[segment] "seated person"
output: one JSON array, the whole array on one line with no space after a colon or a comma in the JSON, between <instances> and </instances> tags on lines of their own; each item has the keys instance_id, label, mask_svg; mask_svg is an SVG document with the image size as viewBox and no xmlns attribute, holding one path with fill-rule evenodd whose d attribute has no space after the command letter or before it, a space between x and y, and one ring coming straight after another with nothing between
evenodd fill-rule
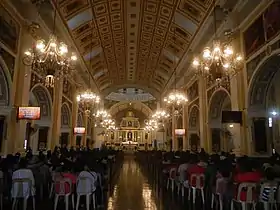
<instances>
[{"instance_id":1,"label":"seated person","mask_svg":"<svg viewBox=\"0 0 280 210\"><path fill-rule=\"evenodd\" d=\"M96 189L96 184L98 177L96 173L87 166L89 165L85 165L84 168L85 169L81 172L80 173L77 180L77 193L86 191L89 192L94 192ZM83 189L84 186L79 185L79 180L82 178L88 178L90 180L90 184L87 184L86 189Z\"/></svg>"},{"instance_id":2,"label":"seated person","mask_svg":"<svg viewBox=\"0 0 280 210\"><path fill-rule=\"evenodd\" d=\"M179 182L182 183L187 179L187 172L189 165L190 167L189 161L189 157L187 156L183 156L181 160L180 161L179 167L178 168L178 172L177 170L179 177Z\"/></svg>"},{"instance_id":3,"label":"seated person","mask_svg":"<svg viewBox=\"0 0 280 210\"><path fill-rule=\"evenodd\" d=\"M253 161L249 161L248 158L242 158L242 159L238 161L237 165L238 171L237 169L236 173L233 178L234 182L237 184L235 192L235 198L237 197L238 189L239 184L246 182L250 182L257 183L262 179L262 174L258 171L253 169L252 162ZM240 197L241 200L244 201L246 200L246 194L245 190L244 193L242 190Z\"/></svg>"},{"instance_id":4,"label":"seated person","mask_svg":"<svg viewBox=\"0 0 280 210\"><path fill-rule=\"evenodd\" d=\"M33 174L31 170L29 169L27 169L27 163L26 159L22 158L19 163L19 169L14 172L13 171L12 179L13 181L17 179L29 179L31 183L31 192L29 192L29 185L28 183L24 183L23 186L23 197L32 196L36 195L35 194L35 182ZM17 196L16 194L18 190L18 184L14 184L12 187L11 194L13 198Z\"/></svg>"},{"instance_id":5,"label":"seated person","mask_svg":"<svg viewBox=\"0 0 280 210\"><path fill-rule=\"evenodd\" d=\"M265 183L270 184L268 183L275 184L275 180L274 182L275 177L275 173L273 169L274 168L267 168L265 171L265 179L266 177ZM272 188L267 186L268 187L264 187L263 191L259 193L261 193L261 200L265 202L268 202L269 201L269 197L271 192L271 190L273 190L275 193L277 189L275 186L273 189ZM276 184L277 186L277 183Z\"/></svg>"},{"instance_id":6,"label":"seated person","mask_svg":"<svg viewBox=\"0 0 280 210\"><path fill-rule=\"evenodd\" d=\"M216 194L225 195L227 193L228 189L228 185L230 177L230 171L226 170L219 170L217 174L216 187L216 192L215 192Z\"/></svg>"},{"instance_id":7,"label":"seated person","mask_svg":"<svg viewBox=\"0 0 280 210\"><path fill-rule=\"evenodd\" d=\"M188 168L187 172L188 176L188 181L191 186L195 187L196 185L196 180L194 179L191 180L192 175L195 174L202 174L204 175L206 169L205 167L205 163L201 160L199 160L197 155L192 155L190 163L193 164L192 166ZM205 183L201 182L201 186L202 185Z\"/></svg>"},{"instance_id":8,"label":"seated person","mask_svg":"<svg viewBox=\"0 0 280 210\"><path fill-rule=\"evenodd\" d=\"M56 184L55 189L56 193L59 193L60 191L60 186L59 181L63 179L70 179L72 184L75 184L77 179L76 175L71 172L71 169L66 167L67 166L63 166L60 168L60 172L56 173L55 178L54 177ZM70 193L70 188L69 184L65 184L64 189L65 189L65 193Z\"/></svg>"}]
</instances>

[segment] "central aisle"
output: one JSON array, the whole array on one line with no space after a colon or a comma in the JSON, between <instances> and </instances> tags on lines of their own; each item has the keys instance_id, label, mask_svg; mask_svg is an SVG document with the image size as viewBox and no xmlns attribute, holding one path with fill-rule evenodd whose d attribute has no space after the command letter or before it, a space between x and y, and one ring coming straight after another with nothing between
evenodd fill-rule
<instances>
[{"instance_id":1,"label":"central aisle","mask_svg":"<svg viewBox=\"0 0 280 210\"><path fill-rule=\"evenodd\" d=\"M109 198L108 203L108 210L157 210L155 200L152 195L152 190L146 178L142 173L138 164L134 160L132 155L130 156L126 156L122 167L116 184L114 187L112 194Z\"/></svg>"},{"instance_id":2,"label":"central aisle","mask_svg":"<svg viewBox=\"0 0 280 210\"><path fill-rule=\"evenodd\" d=\"M123 165L120 171L119 176L109 198L108 199L107 210L161 210L174 208L177 210L182 208L175 207L172 202L167 201L170 199L166 199L160 198L156 199L157 190L153 189L151 185L148 182L147 177L142 173L140 168L137 162L135 162L133 154L125 157ZM160 202L164 200L164 205Z\"/></svg>"}]
</instances>

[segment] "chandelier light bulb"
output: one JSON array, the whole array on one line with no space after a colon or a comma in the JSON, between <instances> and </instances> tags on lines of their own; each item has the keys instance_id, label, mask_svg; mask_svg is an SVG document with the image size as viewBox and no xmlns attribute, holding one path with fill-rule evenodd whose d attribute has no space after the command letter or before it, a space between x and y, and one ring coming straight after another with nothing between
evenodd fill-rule
<instances>
[{"instance_id":1,"label":"chandelier light bulb","mask_svg":"<svg viewBox=\"0 0 280 210\"><path fill-rule=\"evenodd\" d=\"M72 61L76 61L77 60L77 56L73 54L72 53L71 59Z\"/></svg>"},{"instance_id":2,"label":"chandelier light bulb","mask_svg":"<svg viewBox=\"0 0 280 210\"><path fill-rule=\"evenodd\" d=\"M203 53L203 57L207 59L208 58L209 58L211 53L209 49L207 48L206 48Z\"/></svg>"},{"instance_id":3,"label":"chandelier light bulb","mask_svg":"<svg viewBox=\"0 0 280 210\"><path fill-rule=\"evenodd\" d=\"M36 46L37 49L40 50L44 49L45 47L44 41L42 40L38 40Z\"/></svg>"},{"instance_id":4,"label":"chandelier light bulb","mask_svg":"<svg viewBox=\"0 0 280 210\"><path fill-rule=\"evenodd\" d=\"M60 54L64 54L68 53L68 50L67 46L63 43L62 42L59 48L59 50Z\"/></svg>"},{"instance_id":5,"label":"chandelier light bulb","mask_svg":"<svg viewBox=\"0 0 280 210\"><path fill-rule=\"evenodd\" d=\"M28 50L27 52L26 50L24 54L27 56L31 56L32 55L30 51Z\"/></svg>"},{"instance_id":6,"label":"chandelier light bulb","mask_svg":"<svg viewBox=\"0 0 280 210\"><path fill-rule=\"evenodd\" d=\"M198 59L194 59L193 64L195 67L199 66L199 60Z\"/></svg>"},{"instance_id":7,"label":"chandelier light bulb","mask_svg":"<svg viewBox=\"0 0 280 210\"><path fill-rule=\"evenodd\" d=\"M227 63L222 66L226 69L228 69L229 68L229 64Z\"/></svg>"},{"instance_id":8,"label":"chandelier light bulb","mask_svg":"<svg viewBox=\"0 0 280 210\"><path fill-rule=\"evenodd\" d=\"M239 54L236 58L237 61L241 61L243 59Z\"/></svg>"}]
</instances>

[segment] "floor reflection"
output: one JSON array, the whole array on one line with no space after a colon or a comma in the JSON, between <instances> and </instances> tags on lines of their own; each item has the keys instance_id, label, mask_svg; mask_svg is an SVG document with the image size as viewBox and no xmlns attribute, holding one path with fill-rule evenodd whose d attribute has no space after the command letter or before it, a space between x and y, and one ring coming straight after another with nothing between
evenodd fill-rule
<instances>
[{"instance_id":1,"label":"floor reflection","mask_svg":"<svg viewBox=\"0 0 280 210\"><path fill-rule=\"evenodd\" d=\"M121 170L119 176L118 180L108 200L107 209L110 210L162 210L157 207L157 203L155 198L153 194L152 188L149 184L147 179L142 173L138 164L134 161L133 157L126 157Z\"/></svg>"}]
</instances>

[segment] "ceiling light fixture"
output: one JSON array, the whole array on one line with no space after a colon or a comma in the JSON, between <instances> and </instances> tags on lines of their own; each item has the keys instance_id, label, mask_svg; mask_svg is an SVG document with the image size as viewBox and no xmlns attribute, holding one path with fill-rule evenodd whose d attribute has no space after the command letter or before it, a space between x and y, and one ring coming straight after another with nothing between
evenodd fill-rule
<instances>
[{"instance_id":1,"label":"ceiling light fixture","mask_svg":"<svg viewBox=\"0 0 280 210\"><path fill-rule=\"evenodd\" d=\"M218 39L217 34L217 28L216 7L216 3L214 3L214 25L215 35L214 40L211 47L206 47L203 51L201 58L195 58L193 61L193 66L196 70L196 75L204 77L210 77L218 82L225 78L226 78L236 73L236 70L240 69L243 63L243 59L241 55L235 52L233 47L231 44L231 33L226 34L227 38L225 43Z\"/></svg>"},{"instance_id":2,"label":"ceiling light fixture","mask_svg":"<svg viewBox=\"0 0 280 210\"><path fill-rule=\"evenodd\" d=\"M45 79L44 83L46 87L54 88L55 80L60 80L66 77L70 78L74 69L77 60L77 56L73 53L69 53L68 47L64 42L59 42L55 35L56 17L57 10L56 12L56 8L54 12L53 29L52 34L48 42L42 39L38 39L32 47L26 51L25 50L24 56L22 60L24 65L31 67L32 71L37 72L38 76ZM34 23L29 26L30 30L38 29L38 27L34 28Z\"/></svg>"},{"instance_id":3,"label":"ceiling light fixture","mask_svg":"<svg viewBox=\"0 0 280 210\"><path fill-rule=\"evenodd\" d=\"M88 90L82 93L77 96L77 101L81 106L83 108L86 115L87 116L89 116L94 105L99 104L100 102L100 97L96 94L91 91L92 90Z\"/></svg>"}]
</instances>

